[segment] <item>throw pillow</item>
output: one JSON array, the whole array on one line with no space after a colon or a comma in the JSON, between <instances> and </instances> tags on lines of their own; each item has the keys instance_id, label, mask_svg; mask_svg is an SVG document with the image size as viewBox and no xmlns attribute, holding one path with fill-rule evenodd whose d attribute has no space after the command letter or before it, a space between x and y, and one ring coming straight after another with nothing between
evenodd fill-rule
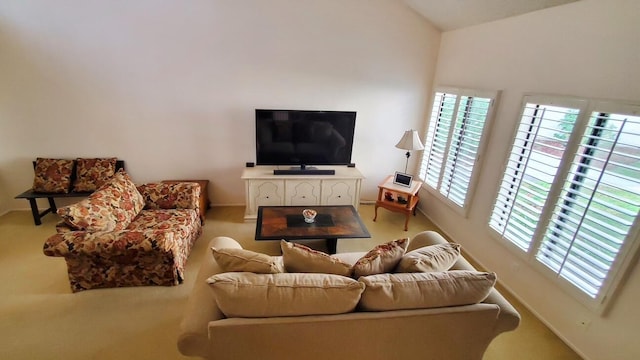
<instances>
[{"instance_id":1,"label":"throw pillow","mask_svg":"<svg viewBox=\"0 0 640 360\"><path fill-rule=\"evenodd\" d=\"M306 246L281 240L281 248L284 265L287 272L294 273L318 273L333 274L345 276L350 276L352 273L352 266L344 262L339 259L322 252L314 250Z\"/></svg>"},{"instance_id":2,"label":"throw pillow","mask_svg":"<svg viewBox=\"0 0 640 360\"><path fill-rule=\"evenodd\" d=\"M215 260L225 272L247 272L268 274L271 273L280 273L284 272L284 267L282 261L282 257L271 256L248 250L235 248L220 248L222 249L211 248Z\"/></svg>"},{"instance_id":3,"label":"throw pillow","mask_svg":"<svg viewBox=\"0 0 640 360\"><path fill-rule=\"evenodd\" d=\"M450 269L460 256L460 245L453 243L447 243L421 247L404 254L397 266L395 272L405 273L408 272L422 272L445 271Z\"/></svg>"},{"instance_id":4,"label":"throw pillow","mask_svg":"<svg viewBox=\"0 0 640 360\"><path fill-rule=\"evenodd\" d=\"M408 238L403 238L379 245L367 253L354 264L354 276L357 277L390 272L395 268L405 252L408 245Z\"/></svg>"},{"instance_id":5,"label":"throw pillow","mask_svg":"<svg viewBox=\"0 0 640 360\"><path fill-rule=\"evenodd\" d=\"M41 158L37 158L34 170L35 175L33 185L34 192L51 193L68 193L70 189L72 172L74 163L73 160Z\"/></svg>"},{"instance_id":6,"label":"throw pillow","mask_svg":"<svg viewBox=\"0 0 640 360\"><path fill-rule=\"evenodd\" d=\"M82 230L91 232L102 231L115 231L125 229L144 207L144 200L127 174L124 170L120 170L105 184L85 199L75 204L59 208L57 212L66 223L78 230Z\"/></svg>"},{"instance_id":7,"label":"throw pillow","mask_svg":"<svg viewBox=\"0 0 640 360\"><path fill-rule=\"evenodd\" d=\"M452 270L454 271L419 273L382 274L362 277L358 280L366 286L361 298L360 306L363 310L372 311L380 311L408 309L430 308L474 304L483 301L489 294L496 282L496 273L491 273L462 270Z\"/></svg>"},{"instance_id":8,"label":"throw pillow","mask_svg":"<svg viewBox=\"0 0 640 360\"><path fill-rule=\"evenodd\" d=\"M331 274L303 274L299 273L255 274L246 272L220 273L206 279L215 295L217 305L226 317L263 317L338 314L350 312L354 310L364 289L364 284L350 278Z\"/></svg>"},{"instance_id":9,"label":"throw pillow","mask_svg":"<svg viewBox=\"0 0 640 360\"><path fill-rule=\"evenodd\" d=\"M76 161L76 178L73 185L76 192L91 192L96 190L109 180L115 173L116 165L116 158L78 158Z\"/></svg>"}]
</instances>

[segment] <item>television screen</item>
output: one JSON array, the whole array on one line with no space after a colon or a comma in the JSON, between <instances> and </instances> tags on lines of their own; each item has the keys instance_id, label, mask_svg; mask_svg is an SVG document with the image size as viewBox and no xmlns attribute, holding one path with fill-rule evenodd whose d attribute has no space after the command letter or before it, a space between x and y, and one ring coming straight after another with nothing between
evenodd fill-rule
<instances>
[{"instance_id":1,"label":"television screen","mask_svg":"<svg viewBox=\"0 0 640 360\"><path fill-rule=\"evenodd\" d=\"M256 109L256 165L348 165L351 161L352 149L355 125L356 112L346 111L277 110L276 110Z\"/></svg>"}]
</instances>

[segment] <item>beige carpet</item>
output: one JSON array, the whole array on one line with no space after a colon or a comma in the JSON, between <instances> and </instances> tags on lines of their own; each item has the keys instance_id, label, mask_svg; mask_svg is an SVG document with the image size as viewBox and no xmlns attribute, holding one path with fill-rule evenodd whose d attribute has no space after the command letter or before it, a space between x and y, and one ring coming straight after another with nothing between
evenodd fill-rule
<instances>
[{"instance_id":1,"label":"beige carpet","mask_svg":"<svg viewBox=\"0 0 640 360\"><path fill-rule=\"evenodd\" d=\"M0 217L0 333L0 359L185 359L177 351L176 340L183 307L190 291L202 257L209 254L207 247L208 240L216 236L229 236L238 240L247 248L272 254L278 253L278 242L254 242L255 223L243 223L243 207L217 207L209 210L203 235L196 244L189 259L185 283L175 287L145 287L91 290L72 294L69 288L64 259L45 257L42 252L43 241L55 231L56 215L46 215L41 226L34 226L30 211L15 211ZM581 359L519 304L514 302L523 317L522 324L516 331L500 335L491 345L484 359ZM377 223L372 222L374 206L366 205L360 208L361 215L372 235L372 239L338 240L338 252L353 251L365 251L377 244L393 239L412 235L422 230L436 229L421 213L410 221L408 232L402 231L404 219L403 215L380 209ZM322 248L322 242L314 242L312 246ZM420 353L415 358L423 358Z\"/></svg>"}]
</instances>

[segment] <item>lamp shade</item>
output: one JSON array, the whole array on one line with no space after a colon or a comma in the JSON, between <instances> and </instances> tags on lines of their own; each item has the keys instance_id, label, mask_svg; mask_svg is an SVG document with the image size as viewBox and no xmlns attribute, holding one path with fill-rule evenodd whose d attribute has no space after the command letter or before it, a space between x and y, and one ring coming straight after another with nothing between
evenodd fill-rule
<instances>
[{"instance_id":1,"label":"lamp shade","mask_svg":"<svg viewBox=\"0 0 640 360\"><path fill-rule=\"evenodd\" d=\"M405 150L423 150L424 148L423 144L421 143L420 139L416 130L406 130L403 136L400 140L394 147Z\"/></svg>"}]
</instances>

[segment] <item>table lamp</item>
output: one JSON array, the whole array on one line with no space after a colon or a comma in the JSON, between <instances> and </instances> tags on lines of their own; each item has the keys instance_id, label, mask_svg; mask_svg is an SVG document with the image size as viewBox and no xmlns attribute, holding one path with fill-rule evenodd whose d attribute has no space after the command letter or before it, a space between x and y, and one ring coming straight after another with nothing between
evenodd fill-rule
<instances>
[{"instance_id":1,"label":"table lamp","mask_svg":"<svg viewBox=\"0 0 640 360\"><path fill-rule=\"evenodd\" d=\"M404 134L400 140L395 146L395 147L400 149L407 150L406 155L406 159L405 172L407 174L408 162L410 155L410 150L423 150L424 148L423 144L421 143L420 139L416 130L407 130Z\"/></svg>"}]
</instances>

